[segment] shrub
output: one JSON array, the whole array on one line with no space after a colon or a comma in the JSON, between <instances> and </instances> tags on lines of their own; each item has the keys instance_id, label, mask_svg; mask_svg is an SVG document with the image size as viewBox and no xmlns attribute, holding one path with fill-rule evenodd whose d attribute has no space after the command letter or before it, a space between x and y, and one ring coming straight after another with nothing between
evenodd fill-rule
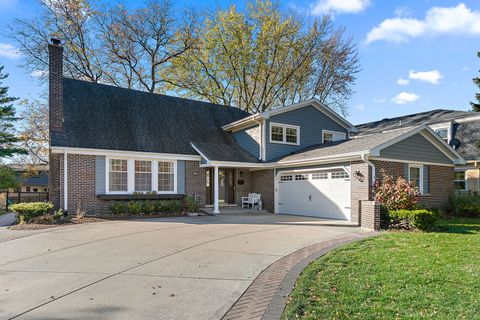
<instances>
[{"instance_id":1,"label":"shrub","mask_svg":"<svg viewBox=\"0 0 480 320\"><path fill-rule=\"evenodd\" d=\"M460 194L457 194L450 196L445 209L446 213L452 216L457 217L469 217L471 218L480 217L480 196L476 193L464 193Z\"/></svg>"},{"instance_id":2,"label":"shrub","mask_svg":"<svg viewBox=\"0 0 480 320\"><path fill-rule=\"evenodd\" d=\"M380 202L384 206L390 210L415 209L416 207L419 195L419 191L414 182L409 182L400 176L395 182L392 176L388 175L383 175L382 179L375 182L374 191L374 196L375 200Z\"/></svg>"},{"instance_id":3,"label":"shrub","mask_svg":"<svg viewBox=\"0 0 480 320\"><path fill-rule=\"evenodd\" d=\"M187 212L194 213L199 211L199 204L194 197L190 196L186 196L184 199L183 206L184 204L184 210Z\"/></svg>"},{"instance_id":4,"label":"shrub","mask_svg":"<svg viewBox=\"0 0 480 320\"><path fill-rule=\"evenodd\" d=\"M153 214L155 211L155 206L153 201L146 200L141 202L141 209L144 214Z\"/></svg>"},{"instance_id":5,"label":"shrub","mask_svg":"<svg viewBox=\"0 0 480 320\"><path fill-rule=\"evenodd\" d=\"M140 201L129 201L127 205L127 210L128 214L133 215L139 214L142 213L142 202Z\"/></svg>"},{"instance_id":6,"label":"shrub","mask_svg":"<svg viewBox=\"0 0 480 320\"><path fill-rule=\"evenodd\" d=\"M49 202L32 202L28 203L22 203L14 204L10 207L14 212L18 213L21 223L25 222L29 222L32 218L43 215L47 214L51 210L53 209L54 205Z\"/></svg>"},{"instance_id":7,"label":"shrub","mask_svg":"<svg viewBox=\"0 0 480 320\"><path fill-rule=\"evenodd\" d=\"M415 210L393 210L388 213L391 224L395 226L401 226L409 229L414 228L422 230L429 230L433 228L436 222L440 216L438 212L425 209L417 209Z\"/></svg>"},{"instance_id":8,"label":"shrub","mask_svg":"<svg viewBox=\"0 0 480 320\"><path fill-rule=\"evenodd\" d=\"M127 206L125 202L121 201L116 201L109 204L109 211L111 214L118 215L122 215L127 214Z\"/></svg>"}]
</instances>

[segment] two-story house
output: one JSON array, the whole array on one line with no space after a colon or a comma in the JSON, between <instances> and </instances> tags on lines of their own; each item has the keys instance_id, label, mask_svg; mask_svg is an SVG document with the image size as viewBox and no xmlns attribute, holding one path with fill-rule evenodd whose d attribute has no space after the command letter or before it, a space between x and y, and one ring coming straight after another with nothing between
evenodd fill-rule
<instances>
[{"instance_id":1,"label":"two-story house","mask_svg":"<svg viewBox=\"0 0 480 320\"><path fill-rule=\"evenodd\" d=\"M50 63L49 73L50 151L50 198L61 208L74 211L79 206L94 214L104 213L110 201L142 198L138 193L155 191L158 198L180 198L186 195L195 195L203 206L212 205L215 213L219 212L223 204L240 204L241 197L253 192L262 194L264 208L274 213L311 216L347 220L374 227L371 186L381 171L397 177L402 176L417 183L422 195L420 201L427 206L439 206L453 190L454 166L465 162L463 158L430 128L424 125L353 137L358 129L319 101L311 100L261 113L249 114L237 108L168 96L143 92L64 78L62 70L62 48L57 41L49 45Z\"/></svg>"},{"instance_id":2,"label":"two-story house","mask_svg":"<svg viewBox=\"0 0 480 320\"><path fill-rule=\"evenodd\" d=\"M450 145L466 160L466 164L460 164L455 167L455 190L459 192L469 191L480 192L480 112L473 112L438 109L425 112L406 115L401 117L389 118L378 121L357 125L360 134L372 134L395 129L409 127L413 127L426 124L436 132L444 141Z\"/></svg>"}]
</instances>

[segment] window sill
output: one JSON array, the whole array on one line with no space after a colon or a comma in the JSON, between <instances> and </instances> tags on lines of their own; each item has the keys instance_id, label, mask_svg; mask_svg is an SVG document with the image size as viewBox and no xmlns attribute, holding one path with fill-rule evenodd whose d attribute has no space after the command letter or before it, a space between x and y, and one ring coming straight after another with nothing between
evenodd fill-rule
<instances>
[{"instance_id":1,"label":"window sill","mask_svg":"<svg viewBox=\"0 0 480 320\"><path fill-rule=\"evenodd\" d=\"M301 145L298 143L292 143L288 142L274 141L270 140L270 143L279 144L288 145L297 146Z\"/></svg>"},{"instance_id":2,"label":"window sill","mask_svg":"<svg viewBox=\"0 0 480 320\"><path fill-rule=\"evenodd\" d=\"M145 200L168 199L182 199L186 196L183 194L175 194L171 193L173 194L158 194L154 195L140 194L99 194L97 196L98 199L105 200Z\"/></svg>"}]
</instances>

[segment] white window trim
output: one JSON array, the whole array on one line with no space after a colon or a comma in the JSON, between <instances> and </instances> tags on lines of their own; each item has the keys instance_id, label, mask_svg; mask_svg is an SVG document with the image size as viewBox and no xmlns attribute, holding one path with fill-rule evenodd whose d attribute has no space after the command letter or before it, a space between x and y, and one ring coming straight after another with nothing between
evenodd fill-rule
<instances>
[{"instance_id":1,"label":"white window trim","mask_svg":"<svg viewBox=\"0 0 480 320\"><path fill-rule=\"evenodd\" d=\"M133 194L135 191L135 161L150 161L152 165L151 172L152 176L151 183L152 181L152 186L151 190L156 192L158 194L177 194L178 191L177 186L178 171L177 160L165 159L158 158L156 159L149 159L133 157L110 156L106 156L105 159L106 163L106 167L105 186L106 194ZM127 160L127 191L109 191L109 183L110 161L112 159ZM168 162L173 163L174 185L174 191L158 191L158 161L163 162Z\"/></svg>"},{"instance_id":2,"label":"white window trim","mask_svg":"<svg viewBox=\"0 0 480 320\"><path fill-rule=\"evenodd\" d=\"M457 172L463 172L464 174L464 179L462 180L454 179L454 182L460 181L464 181L465 183L465 188L463 189L455 189L456 192L463 192L468 191L467 184L467 179L466 170L455 170L455 174Z\"/></svg>"},{"instance_id":3,"label":"white window trim","mask_svg":"<svg viewBox=\"0 0 480 320\"><path fill-rule=\"evenodd\" d=\"M337 134L343 136L343 138L342 140L347 140L346 139L346 133L342 132L327 130L322 130L322 144L325 143L324 140L324 135L325 133L329 133L333 135ZM337 140L337 141L341 141L341 140ZM333 142L335 142L334 140Z\"/></svg>"},{"instance_id":4,"label":"white window trim","mask_svg":"<svg viewBox=\"0 0 480 320\"><path fill-rule=\"evenodd\" d=\"M300 145L300 128L299 126L284 124L272 122L270 122L269 133L269 139L270 143L282 144L289 145ZM272 138L272 128L273 126L278 127L282 127L283 129L283 141L273 141ZM297 130L297 142L295 143L287 142L286 139L286 129L288 128Z\"/></svg>"},{"instance_id":5,"label":"white window trim","mask_svg":"<svg viewBox=\"0 0 480 320\"><path fill-rule=\"evenodd\" d=\"M424 165L413 164L409 164L408 167L408 180L410 183L410 168L419 168L419 185L417 186L420 193L420 194L424 194L423 185L424 187L423 166Z\"/></svg>"}]
</instances>

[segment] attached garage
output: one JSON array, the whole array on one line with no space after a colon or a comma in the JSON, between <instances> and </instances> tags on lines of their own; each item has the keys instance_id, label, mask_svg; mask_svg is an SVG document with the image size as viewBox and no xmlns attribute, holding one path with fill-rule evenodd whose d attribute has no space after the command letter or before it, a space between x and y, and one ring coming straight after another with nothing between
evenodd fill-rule
<instances>
[{"instance_id":1,"label":"attached garage","mask_svg":"<svg viewBox=\"0 0 480 320\"><path fill-rule=\"evenodd\" d=\"M351 220L351 191L350 170L348 166L341 168L315 168L302 171L280 171L277 175L275 180L276 186L276 213L346 220Z\"/></svg>"}]
</instances>

